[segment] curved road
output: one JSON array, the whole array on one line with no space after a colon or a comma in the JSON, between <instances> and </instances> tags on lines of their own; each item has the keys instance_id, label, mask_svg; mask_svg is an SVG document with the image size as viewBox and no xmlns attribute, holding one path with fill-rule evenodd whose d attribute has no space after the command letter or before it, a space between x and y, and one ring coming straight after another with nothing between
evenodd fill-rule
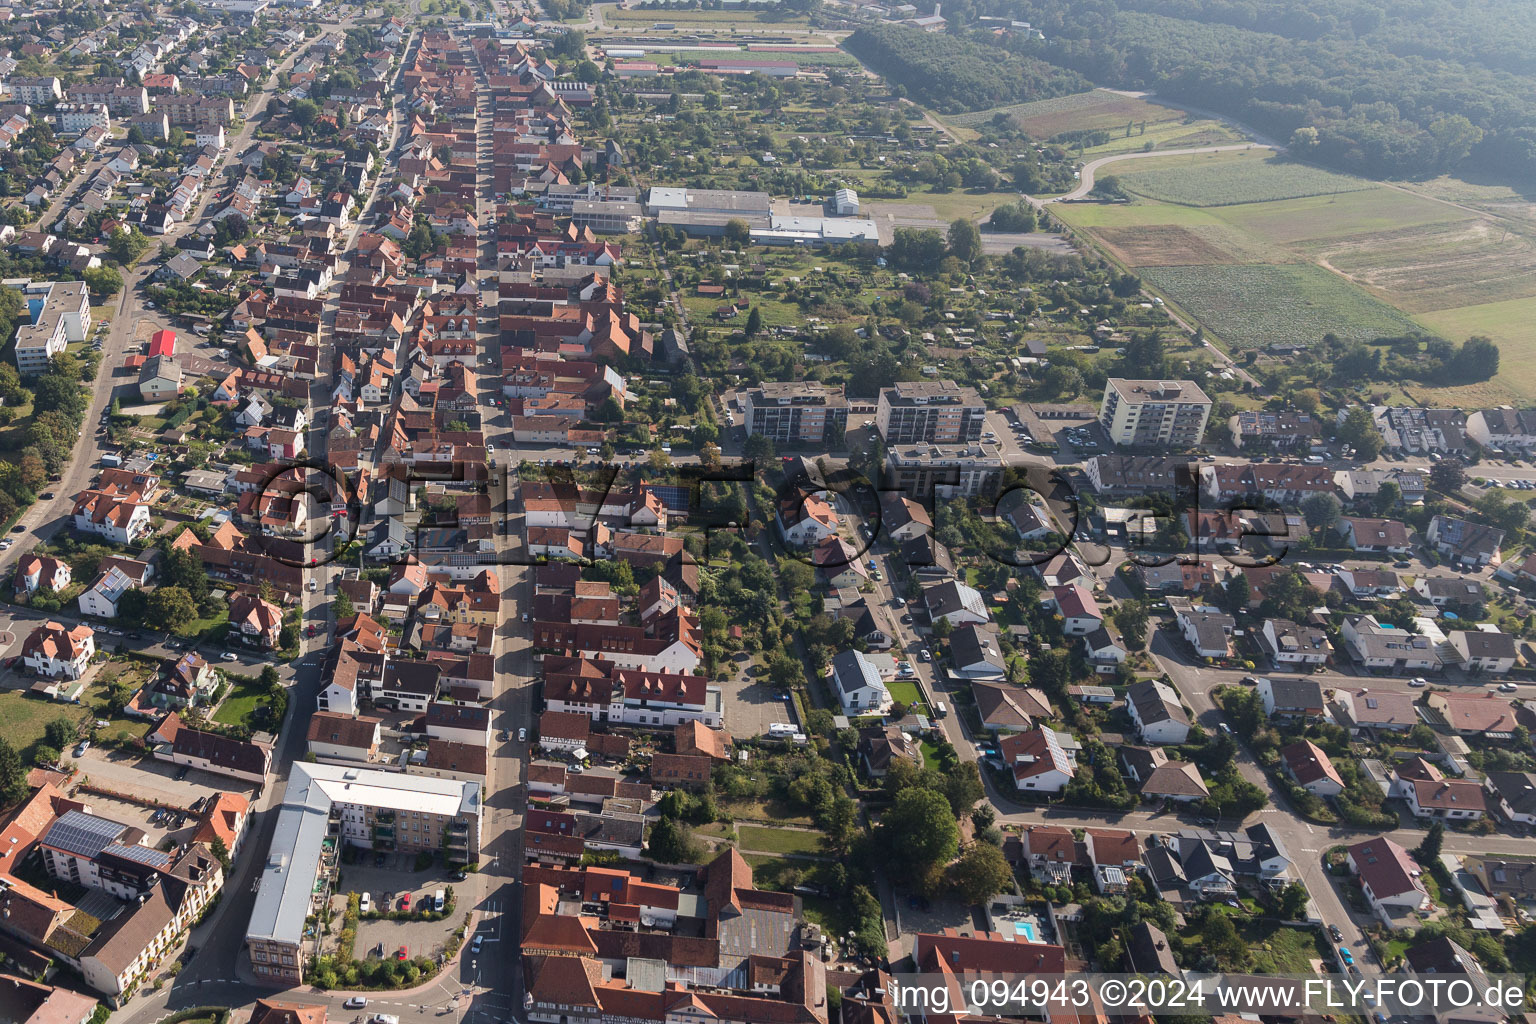
<instances>
[{"instance_id":1,"label":"curved road","mask_svg":"<svg viewBox=\"0 0 1536 1024\"><path fill-rule=\"evenodd\" d=\"M1106 156L1091 161L1081 167L1079 183L1071 192L1039 201L1040 205L1049 203L1078 200L1090 193L1094 186L1096 170L1104 165L1120 161L1147 158L1205 154L1261 148L1282 152L1284 148L1257 141L1231 144L1170 150L1155 150Z\"/></svg>"}]
</instances>

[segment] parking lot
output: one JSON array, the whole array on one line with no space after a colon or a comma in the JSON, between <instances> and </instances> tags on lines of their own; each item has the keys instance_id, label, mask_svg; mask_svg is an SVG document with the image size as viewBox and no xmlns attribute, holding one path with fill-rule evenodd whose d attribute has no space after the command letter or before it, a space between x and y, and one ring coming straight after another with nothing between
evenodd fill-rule
<instances>
[{"instance_id":1,"label":"parking lot","mask_svg":"<svg viewBox=\"0 0 1536 1024\"><path fill-rule=\"evenodd\" d=\"M341 868L341 890L334 899L338 913L343 912L347 896L352 892L369 893L374 913L404 910L403 896L408 895L410 911L415 912L431 902L437 889L455 893L456 904L452 912L441 920L429 921L414 917L406 920L363 919L359 924L354 954L360 959L371 957L394 957L403 945L407 951L407 959L438 954L471 908L465 897L472 889L470 882L454 883L449 872L438 865L420 872L414 871L415 854L398 853L386 854L384 867L376 867L373 853L364 852L356 863Z\"/></svg>"},{"instance_id":2,"label":"parking lot","mask_svg":"<svg viewBox=\"0 0 1536 1024\"><path fill-rule=\"evenodd\" d=\"M725 726L733 735L748 737L768 734L770 725L776 723L794 724L793 703L784 699L784 694L769 683L766 668L749 661L737 660L732 678L722 683Z\"/></svg>"},{"instance_id":3,"label":"parking lot","mask_svg":"<svg viewBox=\"0 0 1536 1024\"><path fill-rule=\"evenodd\" d=\"M118 794L128 795L145 802L185 808L199 799L225 792L239 793L254 802L256 790L254 786L223 776L197 770L187 770L184 777L178 778L184 770L182 766L116 751L91 748L79 760L81 770L91 784ZM81 796L90 803L102 799L98 794Z\"/></svg>"}]
</instances>

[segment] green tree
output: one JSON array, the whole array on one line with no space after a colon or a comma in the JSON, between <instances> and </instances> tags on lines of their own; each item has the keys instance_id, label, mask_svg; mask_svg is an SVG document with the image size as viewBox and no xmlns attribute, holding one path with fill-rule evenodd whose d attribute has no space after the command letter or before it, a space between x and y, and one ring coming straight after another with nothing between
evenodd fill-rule
<instances>
[{"instance_id":1,"label":"green tree","mask_svg":"<svg viewBox=\"0 0 1536 1024\"><path fill-rule=\"evenodd\" d=\"M26 796L28 790L26 778L26 769L18 753L8 740L0 736L0 800L7 806L18 802Z\"/></svg>"},{"instance_id":2,"label":"green tree","mask_svg":"<svg viewBox=\"0 0 1536 1024\"><path fill-rule=\"evenodd\" d=\"M157 626L177 630L194 621L197 617L197 607L193 598L185 589L178 586L161 586L148 596L148 618Z\"/></svg>"},{"instance_id":3,"label":"green tree","mask_svg":"<svg viewBox=\"0 0 1536 1024\"><path fill-rule=\"evenodd\" d=\"M724 228L724 239L735 246L746 245L750 240L750 225L744 220L740 218L730 218Z\"/></svg>"},{"instance_id":4,"label":"green tree","mask_svg":"<svg viewBox=\"0 0 1536 1024\"><path fill-rule=\"evenodd\" d=\"M220 836L215 835L210 844L210 851L218 860L226 875L230 868L230 856L226 845Z\"/></svg>"},{"instance_id":5,"label":"green tree","mask_svg":"<svg viewBox=\"0 0 1536 1024\"><path fill-rule=\"evenodd\" d=\"M652 826L645 854L654 861L667 864L696 863L701 854L700 845L688 828L672 818L662 817Z\"/></svg>"},{"instance_id":6,"label":"green tree","mask_svg":"<svg viewBox=\"0 0 1536 1024\"><path fill-rule=\"evenodd\" d=\"M1309 900L1309 893L1304 883L1296 881L1286 886L1279 894L1278 901L1281 914L1289 920L1300 920L1305 917L1307 905Z\"/></svg>"},{"instance_id":7,"label":"green tree","mask_svg":"<svg viewBox=\"0 0 1536 1024\"><path fill-rule=\"evenodd\" d=\"M1466 484L1465 467L1460 460L1446 459L1431 466L1429 476L1431 487L1447 495L1457 495Z\"/></svg>"},{"instance_id":8,"label":"green tree","mask_svg":"<svg viewBox=\"0 0 1536 1024\"><path fill-rule=\"evenodd\" d=\"M333 602L333 610L335 617L338 622L350 619L356 614L356 609L350 598L344 592L338 592Z\"/></svg>"},{"instance_id":9,"label":"green tree","mask_svg":"<svg viewBox=\"0 0 1536 1024\"><path fill-rule=\"evenodd\" d=\"M932 869L946 863L954 857L959 845L959 830L949 803L942 794L929 789L909 788L898 793L891 808L882 818L876 831L876 844L895 871L894 877L919 878L926 876Z\"/></svg>"},{"instance_id":10,"label":"green tree","mask_svg":"<svg viewBox=\"0 0 1536 1024\"><path fill-rule=\"evenodd\" d=\"M761 465L764 470L775 457L776 453L773 441L765 435L755 433L748 436L743 445L743 453L744 457Z\"/></svg>"},{"instance_id":11,"label":"green tree","mask_svg":"<svg viewBox=\"0 0 1536 1024\"><path fill-rule=\"evenodd\" d=\"M149 238L134 228L125 229L119 228L112 235L107 243L107 251L111 258L121 265L128 266L134 263L148 251L152 244Z\"/></svg>"},{"instance_id":12,"label":"green tree","mask_svg":"<svg viewBox=\"0 0 1536 1024\"><path fill-rule=\"evenodd\" d=\"M44 739L48 745L61 750L65 749L74 743L78 736L78 726L76 722L61 716L49 721L45 727Z\"/></svg>"},{"instance_id":13,"label":"green tree","mask_svg":"<svg viewBox=\"0 0 1536 1024\"><path fill-rule=\"evenodd\" d=\"M1139 650L1145 646L1148 633L1148 612L1144 602L1133 600L1122 603L1113 610L1112 619L1130 649Z\"/></svg>"},{"instance_id":14,"label":"green tree","mask_svg":"<svg viewBox=\"0 0 1536 1024\"><path fill-rule=\"evenodd\" d=\"M749 313L745 328L745 335L749 340L760 333L762 329L762 315L759 306L753 306Z\"/></svg>"},{"instance_id":15,"label":"green tree","mask_svg":"<svg viewBox=\"0 0 1536 1024\"><path fill-rule=\"evenodd\" d=\"M1433 865L1438 859L1442 850L1445 830L1443 823L1437 820L1432 823L1420 845L1413 850L1413 854L1416 860L1426 867Z\"/></svg>"},{"instance_id":16,"label":"green tree","mask_svg":"<svg viewBox=\"0 0 1536 1024\"><path fill-rule=\"evenodd\" d=\"M1356 450L1355 457L1365 461L1374 461L1380 456L1384 443L1383 437L1376 426L1370 409L1362 405L1357 405L1350 408L1337 432L1337 439L1342 443L1352 445Z\"/></svg>"},{"instance_id":17,"label":"green tree","mask_svg":"<svg viewBox=\"0 0 1536 1024\"><path fill-rule=\"evenodd\" d=\"M994 895L1012 889L1013 873L999 848L988 843L972 842L950 869L950 879L961 899L968 905L985 905Z\"/></svg>"},{"instance_id":18,"label":"green tree","mask_svg":"<svg viewBox=\"0 0 1536 1024\"><path fill-rule=\"evenodd\" d=\"M1315 530L1326 530L1332 528L1340 518L1341 506L1339 501L1332 493L1318 493L1309 496L1301 502L1301 510L1309 527Z\"/></svg>"},{"instance_id":19,"label":"green tree","mask_svg":"<svg viewBox=\"0 0 1536 1024\"><path fill-rule=\"evenodd\" d=\"M981 235L975 223L967 218L957 218L950 224L947 235L948 251L965 266L972 266L981 256L983 251Z\"/></svg>"},{"instance_id":20,"label":"green tree","mask_svg":"<svg viewBox=\"0 0 1536 1024\"><path fill-rule=\"evenodd\" d=\"M40 767L48 767L58 764L61 758L61 751L56 747L46 744L38 744L33 751L33 764Z\"/></svg>"},{"instance_id":21,"label":"green tree","mask_svg":"<svg viewBox=\"0 0 1536 1024\"><path fill-rule=\"evenodd\" d=\"M115 295L123 288L123 281L120 271L110 265L104 265L87 269L82 274L82 278L88 287L92 299L98 301Z\"/></svg>"}]
</instances>

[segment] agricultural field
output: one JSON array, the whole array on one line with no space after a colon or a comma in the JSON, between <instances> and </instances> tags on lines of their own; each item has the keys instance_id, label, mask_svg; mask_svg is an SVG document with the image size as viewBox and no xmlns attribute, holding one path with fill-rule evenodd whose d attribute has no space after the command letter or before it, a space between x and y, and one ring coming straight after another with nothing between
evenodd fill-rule
<instances>
[{"instance_id":1,"label":"agricultural field","mask_svg":"<svg viewBox=\"0 0 1536 1024\"><path fill-rule=\"evenodd\" d=\"M1487 336L1501 348L1500 373L1494 382L1505 387L1510 394L1495 396L1498 401L1482 402L1480 408L1516 400L1529 403L1536 399L1536 341L1532 337L1531 325L1536 322L1536 298L1527 297L1420 313L1416 318L1425 327L1448 338L1460 339L1474 335Z\"/></svg>"},{"instance_id":2,"label":"agricultural field","mask_svg":"<svg viewBox=\"0 0 1536 1024\"><path fill-rule=\"evenodd\" d=\"M602 9L603 23L620 28L649 27L655 24L671 24L691 28L704 27L724 30L736 25L765 26L782 30L794 28L803 30L808 27L808 19L801 17L776 17L768 12L741 11L663 10L623 9L615 6Z\"/></svg>"},{"instance_id":3,"label":"agricultural field","mask_svg":"<svg viewBox=\"0 0 1536 1024\"><path fill-rule=\"evenodd\" d=\"M1215 207L1266 202L1365 190L1375 187L1366 180L1288 161L1263 148L1247 151L1128 161L1109 170L1127 191L1152 200L1197 207Z\"/></svg>"},{"instance_id":4,"label":"agricultural field","mask_svg":"<svg viewBox=\"0 0 1536 1024\"><path fill-rule=\"evenodd\" d=\"M1232 348L1262 347L1274 342L1318 338L1329 331L1345 339L1364 341L1411 331L1416 326L1410 318L1319 266L1307 264L1225 265L1149 267L1140 272L1145 279Z\"/></svg>"},{"instance_id":5,"label":"agricultural field","mask_svg":"<svg viewBox=\"0 0 1536 1024\"><path fill-rule=\"evenodd\" d=\"M945 117L946 123L959 127L973 127L990 121L999 113L1006 114L1023 130L1035 138L1043 140L1066 131L1123 129L1127 123L1146 123L1149 131L1153 124L1171 121L1182 121L1186 115L1180 110L1102 89Z\"/></svg>"}]
</instances>

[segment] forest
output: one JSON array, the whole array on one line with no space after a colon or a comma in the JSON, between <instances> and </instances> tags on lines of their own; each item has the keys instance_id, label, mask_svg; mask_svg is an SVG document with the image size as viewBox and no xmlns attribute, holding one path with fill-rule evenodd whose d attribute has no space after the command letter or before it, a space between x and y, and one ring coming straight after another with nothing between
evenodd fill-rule
<instances>
[{"instance_id":1,"label":"forest","mask_svg":"<svg viewBox=\"0 0 1536 1024\"><path fill-rule=\"evenodd\" d=\"M1091 84L1078 74L1030 56L1012 55L1001 60L995 47L955 36L927 33L913 27L890 24L879 24L861 28L843 42L846 49L908 96L943 113L956 113L1036 100L1088 90Z\"/></svg>"},{"instance_id":2,"label":"forest","mask_svg":"<svg viewBox=\"0 0 1536 1024\"><path fill-rule=\"evenodd\" d=\"M1152 90L1170 98L1231 116L1293 146L1310 159L1371 177L1425 177L1471 165L1515 183L1536 180L1536 55L1524 42L1536 36L1536 6L1514 0L1468 5L1442 0L1395 6L1383 0L1350 0L1325 6L1285 0L953 0L942 7L956 41L991 46L993 25L977 21L981 15L1025 19L1046 38L1008 32L998 44L1020 57L1035 57L1075 71L1106 87Z\"/></svg>"}]
</instances>

